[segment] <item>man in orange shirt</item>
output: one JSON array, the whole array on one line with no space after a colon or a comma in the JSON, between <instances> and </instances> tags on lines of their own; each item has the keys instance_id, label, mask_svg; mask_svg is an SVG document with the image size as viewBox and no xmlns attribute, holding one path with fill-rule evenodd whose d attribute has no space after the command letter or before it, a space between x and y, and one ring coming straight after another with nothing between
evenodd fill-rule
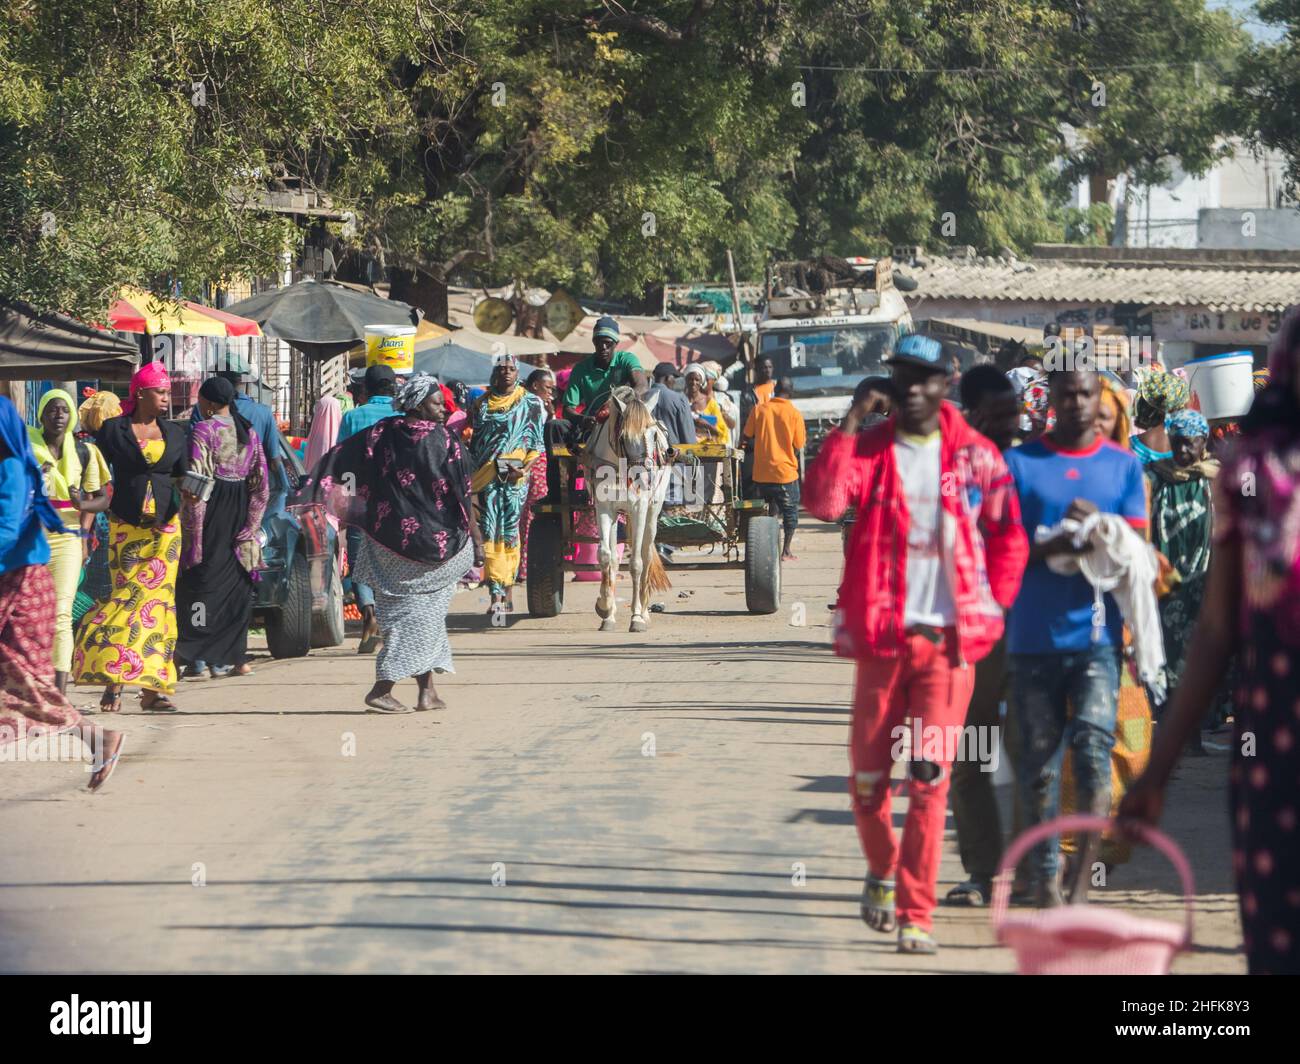
<instances>
[{"instance_id":1,"label":"man in orange shirt","mask_svg":"<svg viewBox=\"0 0 1300 1064\"><path fill-rule=\"evenodd\" d=\"M760 496L781 512L784 530L783 560L798 560L791 552L794 533L797 527L800 496L798 453L806 443L806 430L802 416L789 399L793 391L792 381L784 376L776 384L771 399L754 407L743 429L745 447L753 453L753 483Z\"/></svg>"}]
</instances>

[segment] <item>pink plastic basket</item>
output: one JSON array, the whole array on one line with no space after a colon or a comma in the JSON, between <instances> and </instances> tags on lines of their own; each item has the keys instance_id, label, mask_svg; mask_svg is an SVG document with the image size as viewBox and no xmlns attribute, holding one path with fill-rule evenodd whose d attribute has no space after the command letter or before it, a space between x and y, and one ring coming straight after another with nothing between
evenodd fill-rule
<instances>
[{"instance_id":1,"label":"pink plastic basket","mask_svg":"<svg viewBox=\"0 0 1300 1064\"><path fill-rule=\"evenodd\" d=\"M1192 943L1192 903L1194 884L1189 864L1177 844L1157 830L1138 825L1134 831L1140 840L1160 850L1172 862L1182 881L1186 917L1182 926L1165 921L1141 917L1095 905L1070 905L1008 916L1007 910L1015 866L1031 846L1049 836L1072 831L1101 832L1113 826L1109 818L1073 814L1038 825L1018 837L1003 855L993 894L991 920L999 942L1015 951L1019 973L1030 975L1075 974L1168 974L1174 956Z\"/></svg>"}]
</instances>

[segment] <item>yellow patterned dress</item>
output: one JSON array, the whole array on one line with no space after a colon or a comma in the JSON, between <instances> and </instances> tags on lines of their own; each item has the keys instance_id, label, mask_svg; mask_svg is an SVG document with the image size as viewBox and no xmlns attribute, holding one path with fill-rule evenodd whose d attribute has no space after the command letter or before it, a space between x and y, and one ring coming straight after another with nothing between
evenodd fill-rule
<instances>
[{"instance_id":1,"label":"yellow patterned dress","mask_svg":"<svg viewBox=\"0 0 1300 1064\"><path fill-rule=\"evenodd\" d=\"M140 527L110 516L108 552L112 592L110 598L87 613L82 622L72 663L76 684L136 686L165 695L175 691L176 675L173 656L178 634L175 601L181 538L179 515L162 527ZM147 462L155 463L162 457L165 442L151 439L140 444ZM156 514L156 501L148 497L141 514Z\"/></svg>"}]
</instances>

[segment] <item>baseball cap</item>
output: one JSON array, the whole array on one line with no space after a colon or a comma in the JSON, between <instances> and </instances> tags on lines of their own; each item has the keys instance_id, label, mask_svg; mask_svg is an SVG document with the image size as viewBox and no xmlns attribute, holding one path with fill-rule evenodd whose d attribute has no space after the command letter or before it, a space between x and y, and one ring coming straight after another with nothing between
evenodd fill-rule
<instances>
[{"instance_id":1,"label":"baseball cap","mask_svg":"<svg viewBox=\"0 0 1300 1064\"><path fill-rule=\"evenodd\" d=\"M677 377L678 371L675 365L669 362L659 362L655 367L653 371L653 378L656 382Z\"/></svg>"},{"instance_id":2,"label":"baseball cap","mask_svg":"<svg viewBox=\"0 0 1300 1064\"><path fill-rule=\"evenodd\" d=\"M396 375L392 367L382 364L376 364L366 368L363 379L368 392L374 392L377 385L396 382Z\"/></svg>"},{"instance_id":3,"label":"baseball cap","mask_svg":"<svg viewBox=\"0 0 1300 1064\"><path fill-rule=\"evenodd\" d=\"M944 359L942 345L936 340L918 333L910 333L901 338L896 346L892 355L885 359L886 364L908 364L931 370L935 372L948 373L950 368Z\"/></svg>"}]
</instances>

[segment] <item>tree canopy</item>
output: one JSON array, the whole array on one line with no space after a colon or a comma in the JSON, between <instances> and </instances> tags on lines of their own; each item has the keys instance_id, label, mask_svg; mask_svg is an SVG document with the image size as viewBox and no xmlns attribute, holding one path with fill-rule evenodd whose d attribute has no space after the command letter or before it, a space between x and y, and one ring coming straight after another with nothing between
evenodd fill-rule
<instances>
[{"instance_id":1,"label":"tree canopy","mask_svg":"<svg viewBox=\"0 0 1300 1064\"><path fill-rule=\"evenodd\" d=\"M993 252L1086 231L1066 210L1066 188L1081 177L1159 179L1171 158L1193 173L1211 165L1226 133L1262 128L1295 155L1294 110L1284 115L1285 85L1295 98L1294 39L1271 55L1278 93L1268 122L1241 107L1241 56L1256 55L1226 14L1206 11L1204 0L986 0L641 0L624 4L570 0L245 0L0 0L0 223L9 253L0 261L0 292L94 317L117 284L178 282L193 294L203 282L271 273L296 237L285 218L239 209L240 197L288 181L322 190L356 219L340 237L355 256L371 255L392 272L443 278L454 267L495 283L510 279L632 299L663 280L718 275L731 247L741 276L759 276L770 254L877 253L896 243L962 243ZM1271 0L1278 16L1294 20L1298 0Z\"/></svg>"}]
</instances>

